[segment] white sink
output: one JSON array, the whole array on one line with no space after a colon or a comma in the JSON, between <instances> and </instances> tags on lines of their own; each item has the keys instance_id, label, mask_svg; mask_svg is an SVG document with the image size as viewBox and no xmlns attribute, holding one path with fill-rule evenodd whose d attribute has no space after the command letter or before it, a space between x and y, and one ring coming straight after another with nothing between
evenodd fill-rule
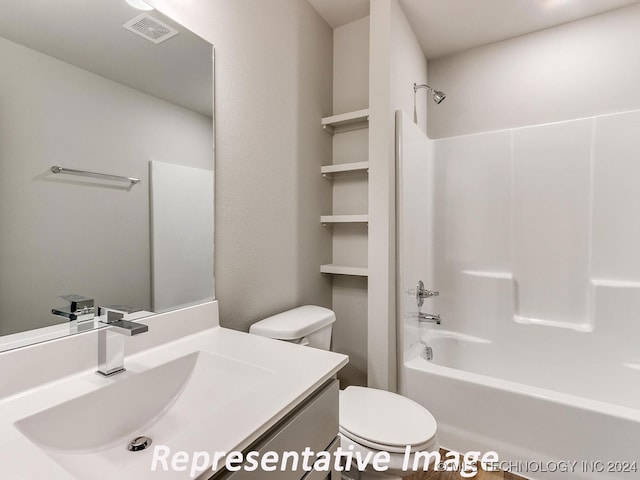
<instances>
[{"instance_id":1,"label":"white sink","mask_svg":"<svg viewBox=\"0 0 640 480\"><path fill-rule=\"evenodd\" d=\"M150 457L154 444L172 446L174 450L207 450L215 438L226 433L215 430L229 424L219 421L225 416L225 408L249 397L259 402L254 393L267 383L274 373L261 367L206 352L196 352L138 374L130 376L105 387L17 421L15 425L26 437L77 478L107 479L112 478L144 478L150 474ZM153 443L147 451L128 452L128 443L140 434L150 437ZM159 475L154 471L153 478L168 478L172 475Z\"/></svg>"}]
</instances>

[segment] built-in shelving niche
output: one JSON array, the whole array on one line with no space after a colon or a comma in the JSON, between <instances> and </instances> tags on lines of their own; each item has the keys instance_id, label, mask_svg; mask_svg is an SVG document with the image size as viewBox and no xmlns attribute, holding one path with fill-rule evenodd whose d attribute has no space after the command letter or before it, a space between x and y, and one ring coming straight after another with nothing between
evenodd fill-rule
<instances>
[{"instance_id":1,"label":"built-in shelving niche","mask_svg":"<svg viewBox=\"0 0 640 480\"><path fill-rule=\"evenodd\" d=\"M368 128L369 109L360 110L322 118L321 124L324 129L332 134L338 134L356 130ZM328 179L333 179L337 176L343 177L360 173L367 175L369 170L369 161L364 161L327 165L321 167L321 174ZM331 215L321 216L320 222L327 227L357 225L368 225L369 218L367 214L349 215ZM368 277L368 269L364 267L350 266L334 264L321 265L321 272L325 274L364 277ZM366 235L366 228L362 234Z\"/></svg>"}]
</instances>

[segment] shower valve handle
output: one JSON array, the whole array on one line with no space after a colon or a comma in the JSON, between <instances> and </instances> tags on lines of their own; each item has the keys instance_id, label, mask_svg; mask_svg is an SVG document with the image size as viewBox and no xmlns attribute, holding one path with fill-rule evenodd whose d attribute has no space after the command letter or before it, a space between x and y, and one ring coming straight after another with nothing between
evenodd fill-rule
<instances>
[{"instance_id":1,"label":"shower valve handle","mask_svg":"<svg viewBox=\"0 0 640 480\"><path fill-rule=\"evenodd\" d=\"M440 295L438 291L433 291L426 289L422 280L420 280L417 285L415 293L416 300L418 307L422 307L424 303L424 299L425 299Z\"/></svg>"}]
</instances>

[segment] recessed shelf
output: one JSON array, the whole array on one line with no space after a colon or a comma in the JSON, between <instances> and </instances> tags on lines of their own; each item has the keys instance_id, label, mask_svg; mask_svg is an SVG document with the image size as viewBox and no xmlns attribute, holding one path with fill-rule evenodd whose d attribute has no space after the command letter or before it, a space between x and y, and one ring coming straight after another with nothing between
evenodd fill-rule
<instances>
[{"instance_id":1,"label":"recessed shelf","mask_svg":"<svg viewBox=\"0 0 640 480\"><path fill-rule=\"evenodd\" d=\"M321 265L321 273L339 275L348 275L353 276L368 277L368 268L364 267L341 266L332 264Z\"/></svg>"},{"instance_id":2,"label":"recessed shelf","mask_svg":"<svg viewBox=\"0 0 640 480\"><path fill-rule=\"evenodd\" d=\"M321 216L321 223L324 225L340 224L357 223L368 223L369 219L369 215L330 215L328 216Z\"/></svg>"},{"instance_id":3,"label":"recessed shelf","mask_svg":"<svg viewBox=\"0 0 640 480\"><path fill-rule=\"evenodd\" d=\"M321 171L322 175L326 178L332 178L334 174L338 173L349 172L364 171L368 171L369 167L369 161L364 161L362 162L357 162L334 165L322 166Z\"/></svg>"},{"instance_id":4,"label":"recessed shelf","mask_svg":"<svg viewBox=\"0 0 640 480\"><path fill-rule=\"evenodd\" d=\"M365 128L368 128L369 109L361 110L322 118L321 124L324 129L332 133L339 133L347 131Z\"/></svg>"}]
</instances>

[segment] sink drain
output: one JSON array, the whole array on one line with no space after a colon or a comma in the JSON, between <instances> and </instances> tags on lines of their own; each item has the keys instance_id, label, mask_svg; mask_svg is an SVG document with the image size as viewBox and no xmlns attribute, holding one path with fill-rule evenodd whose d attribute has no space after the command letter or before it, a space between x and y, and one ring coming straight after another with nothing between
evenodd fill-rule
<instances>
[{"instance_id":1,"label":"sink drain","mask_svg":"<svg viewBox=\"0 0 640 480\"><path fill-rule=\"evenodd\" d=\"M128 446L128 450L133 452L140 451L144 450L150 446L152 442L151 438L144 436L139 436L130 442Z\"/></svg>"}]
</instances>

